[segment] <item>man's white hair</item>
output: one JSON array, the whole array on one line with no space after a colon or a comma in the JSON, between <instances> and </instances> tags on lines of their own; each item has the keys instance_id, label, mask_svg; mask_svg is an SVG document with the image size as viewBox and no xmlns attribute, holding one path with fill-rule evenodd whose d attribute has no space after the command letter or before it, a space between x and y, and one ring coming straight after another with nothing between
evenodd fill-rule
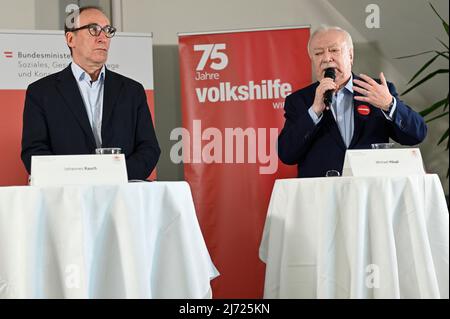
<instances>
[{"instance_id":1,"label":"man's white hair","mask_svg":"<svg viewBox=\"0 0 450 319\"><path fill-rule=\"evenodd\" d=\"M321 25L312 33L309 39L307 49L308 47L308 52L311 57L311 50L310 45L312 41L313 38L320 33L326 32L329 31L338 31L343 33L345 37L345 41L349 49L353 49L353 43L351 35L345 30L339 27L335 26Z\"/></svg>"}]
</instances>

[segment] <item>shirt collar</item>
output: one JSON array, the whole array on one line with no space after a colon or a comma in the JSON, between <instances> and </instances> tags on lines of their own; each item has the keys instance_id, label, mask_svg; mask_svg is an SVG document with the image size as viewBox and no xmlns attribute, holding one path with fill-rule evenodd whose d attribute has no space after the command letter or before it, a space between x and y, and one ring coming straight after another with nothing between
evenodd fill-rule
<instances>
[{"instance_id":1,"label":"shirt collar","mask_svg":"<svg viewBox=\"0 0 450 319\"><path fill-rule=\"evenodd\" d=\"M344 89L352 94L353 94L353 75L354 74L350 75L350 79L348 80L347 84L345 84L344 88L342 89ZM343 93L345 93L344 91Z\"/></svg>"},{"instance_id":2,"label":"shirt collar","mask_svg":"<svg viewBox=\"0 0 450 319\"><path fill-rule=\"evenodd\" d=\"M85 71L77 64L74 62L72 62L71 65L72 72L74 76L77 81L81 81L86 80L90 82L91 80L91 78L89 74ZM102 81L104 80L105 76L105 65L103 65L99 75L99 79Z\"/></svg>"}]
</instances>

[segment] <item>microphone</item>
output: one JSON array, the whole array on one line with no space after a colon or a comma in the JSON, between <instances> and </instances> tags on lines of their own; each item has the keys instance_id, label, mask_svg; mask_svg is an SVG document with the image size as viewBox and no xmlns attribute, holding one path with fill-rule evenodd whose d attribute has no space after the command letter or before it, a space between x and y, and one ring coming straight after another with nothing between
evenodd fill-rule
<instances>
[{"instance_id":1,"label":"microphone","mask_svg":"<svg viewBox=\"0 0 450 319\"><path fill-rule=\"evenodd\" d=\"M326 109L329 109L330 105L331 105L332 101L333 90L327 90L324 94L324 104L326 105ZM334 80L335 80L336 76L336 73L334 68L329 68L325 69L324 77L326 78L330 78Z\"/></svg>"}]
</instances>

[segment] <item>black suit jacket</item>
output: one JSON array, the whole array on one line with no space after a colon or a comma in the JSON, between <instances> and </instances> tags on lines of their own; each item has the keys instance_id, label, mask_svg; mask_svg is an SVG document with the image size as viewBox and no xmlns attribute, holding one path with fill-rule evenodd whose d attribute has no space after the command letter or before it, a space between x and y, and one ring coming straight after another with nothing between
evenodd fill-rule
<instances>
[{"instance_id":1,"label":"black suit jacket","mask_svg":"<svg viewBox=\"0 0 450 319\"><path fill-rule=\"evenodd\" d=\"M315 92L319 81L309 86L293 93L285 99L285 124L278 138L278 156L284 164L298 164L298 177L324 177L327 170L335 170L342 172L345 153L347 148L342 138L337 124L331 111L325 111L320 122L316 126L307 111L314 103ZM406 145L414 145L423 141L426 136L427 128L423 118L400 100L393 84L388 82L389 91L396 99L397 103L392 122L388 120L379 108L364 102L353 100L354 106L354 132L349 149L370 149L372 143L386 143L391 138L398 143ZM367 115L359 114L357 110L359 105L368 105L371 112ZM359 94L355 90L355 96Z\"/></svg>"},{"instance_id":2,"label":"black suit jacket","mask_svg":"<svg viewBox=\"0 0 450 319\"><path fill-rule=\"evenodd\" d=\"M81 154L94 154L96 145L84 103L70 66L63 70L30 84L27 90L23 118L22 150L21 157L28 172L30 173L32 155L58 155ZM125 155L128 175L128 179L146 179L155 167L159 158L160 150L156 137L143 86L135 81L106 69L105 76L102 125L102 147L120 147Z\"/></svg>"}]
</instances>

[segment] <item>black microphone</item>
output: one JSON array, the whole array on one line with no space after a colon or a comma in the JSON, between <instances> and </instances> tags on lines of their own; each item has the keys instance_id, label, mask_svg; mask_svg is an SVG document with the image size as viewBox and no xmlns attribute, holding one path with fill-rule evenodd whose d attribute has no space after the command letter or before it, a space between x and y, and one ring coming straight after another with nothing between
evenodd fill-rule
<instances>
[{"instance_id":1,"label":"black microphone","mask_svg":"<svg viewBox=\"0 0 450 319\"><path fill-rule=\"evenodd\" d=\"M327 90L324 94L324 103L326 106L328 110L330 106L332 102L332 100L333 90ZM330 78L334 80L335 80L336 76L336 73L334 68L329 68L325 69L324 77L326 78Z\"/></svg>"}]
</instances>

